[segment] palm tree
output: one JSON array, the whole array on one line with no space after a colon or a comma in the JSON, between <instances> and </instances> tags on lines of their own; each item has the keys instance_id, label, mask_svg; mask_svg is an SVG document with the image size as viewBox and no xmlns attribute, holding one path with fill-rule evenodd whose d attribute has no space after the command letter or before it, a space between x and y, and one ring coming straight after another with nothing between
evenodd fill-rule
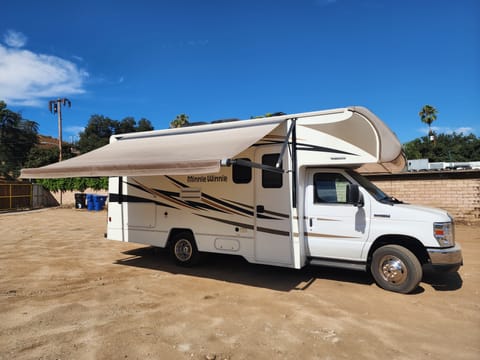
<instances>
[{"instance_id":1,"label":"palm tree","mask_svg":"<svg viewBox=\"0 0 480 360\"><path fill-rule=\"evenodd\" d=\"M437 119L437 115L438 111L433 106L429 105L424 105L419 114L422 122L427 124L429 128L429 137L432 137L433 135L431 128L431 124Z\"/></svg>"},{"instance_id":2,"label":"palm tree","mask_svg":"<svg viewBox=\"0 0 480 360\"><path fill-rule=\"evenodd\" d=\"M170 126L170 128L178 128L186 126L189 124L189 120L188 122L189 117L188 116L184 114L179 114L181 115L177 115L175 119L171 121Z\"/></svg>"}]
</instances>

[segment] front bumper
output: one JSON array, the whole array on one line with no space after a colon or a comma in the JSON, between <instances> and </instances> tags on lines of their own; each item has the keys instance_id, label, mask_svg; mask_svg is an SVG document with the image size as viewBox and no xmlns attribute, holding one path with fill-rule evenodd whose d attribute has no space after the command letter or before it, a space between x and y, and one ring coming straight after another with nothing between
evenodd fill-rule
<instances>
[{"instance_id":1,"label":"front bumper","mask_svg":"<svg viewBox=\"0 0 480 360\"><path fill-rule=\"evenodd\" d=\"M453 247L449 248L433 248L427 249L428 254L430 258L430 262L433 268L438 271L448 271L446 272L457 271L463 264L463 260L461 248L459 244L457 244Z\"/></svg>"}]
</instances>

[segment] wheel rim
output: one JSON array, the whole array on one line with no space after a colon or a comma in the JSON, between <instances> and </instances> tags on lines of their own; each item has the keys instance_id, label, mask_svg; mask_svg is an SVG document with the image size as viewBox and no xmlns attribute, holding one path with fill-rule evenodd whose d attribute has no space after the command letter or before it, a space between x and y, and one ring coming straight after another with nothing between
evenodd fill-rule
<instances>
[{"instance_id":1,"label":"wheel rim","mask_svg":"<svg viewBox=\"0 0 480 360\"><path fill-rule=\"evenodd\" d=\"M382 257L379 263L379 272L384 280L391 284L398 285L402 285L406 280L408 275L408 271L406 266L403 261L399 258L395 256L391 255L387 255Z\"/></svg>"},{"instance_id":2,"label":"wheel rim","mask_svg":"<svg viewBox=\"0 0 480 360\"><path fill-rule=\"evenodd\" d=\"M176 258L181 261L187 261L191 258L193 251L193 249L191 243L187 240L183 239L181 240L180 240L175 243L175 247L174 249Z\"/></svg>"}]
</instances>

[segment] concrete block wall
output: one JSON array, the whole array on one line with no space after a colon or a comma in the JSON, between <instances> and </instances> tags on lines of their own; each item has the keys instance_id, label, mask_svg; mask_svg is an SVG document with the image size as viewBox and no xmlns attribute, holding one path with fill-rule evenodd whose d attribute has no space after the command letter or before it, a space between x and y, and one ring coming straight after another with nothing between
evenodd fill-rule
<instances>
[{"instance_id":1,"label":"concrete block wall","mask_svg":"<svg viewBox=\"0 0 480 360\"><path fill-rule=\"evenodd\" d=\"M442 172L406 173L390 175L371 175L367 176L372 182L388 194L408 203L440 208L446 210L459 222L467 223L480 222L480 171L448 171Z\"/></svg>"}]
</instances>

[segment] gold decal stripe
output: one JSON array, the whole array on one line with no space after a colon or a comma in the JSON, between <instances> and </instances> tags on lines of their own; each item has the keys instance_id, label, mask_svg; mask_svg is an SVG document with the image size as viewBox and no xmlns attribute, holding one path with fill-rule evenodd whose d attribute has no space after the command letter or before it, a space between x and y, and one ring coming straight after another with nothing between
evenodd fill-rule
<instances>
[{"instance_id":1,"label":"gold decal stripe","mask_svg":"<svg viewBox=\"0 0 480 360\"><path fill-rule=\"evenodd\" d=\"M314 218L315 220L324 221L342 221L337 219L322 218ZM294 220L298 220L299 218L298 216L294 216L293 218ZM304 221L305 220L309 219L309 217L305 216L303 216Z\"/></svg>"},{"instance_id":2,"label":"gold decal stripe","mask_svg":"<svg viewBox=\"0 0 480 360\"><path fill-rule=\"evenodd\" d=\"M230 225L241 227L252 230L254 229L254 226L251 224L242 223L224 219L212 217L210 216L199 214L193 214L200 217L215 221L223 223Z\"/></svg>"},{"instance_id":3,"label":"gold decal stripe","mask_svg":"<svg viewBox=\"0 0 480 360\"><path fill-rule=\"evenodd\" d=\"M242 213L236 211L223 206L221 206L215 203L204 198L202 198L202 200L203 202L208 204L215 208L228 213L233 214L240 215L245 217L246 215Z\"/></svg>"},{"instance_id":4,"label":"gold decal stripe","mask_svg":"<svg viewBox=\"0 0 480 360\"><path fill-rule=\"evenodd\" d=\"M195 210L195 207L193 207L183 202L172 197L167 196L161 193L156 191L153 189L148 187L134 179L135 182L144 190L152 195L157 196L163 199L174 203L180 206L186 207L190 209Z\"/></svg>"},{"instance_id":5,"label":"gold decal stripe","mask_svg":"<svg viewBox=\"0 0 480 360\"><path fill-rule=\"evenodd\" d=\"M313 233L309 232L305 232L304 235L308 237L310 236L313 237L333 238L350 238L355 239L360 238L362 237L352 236L346 236L329 234Z\"/></svg>"}]
</instances>

